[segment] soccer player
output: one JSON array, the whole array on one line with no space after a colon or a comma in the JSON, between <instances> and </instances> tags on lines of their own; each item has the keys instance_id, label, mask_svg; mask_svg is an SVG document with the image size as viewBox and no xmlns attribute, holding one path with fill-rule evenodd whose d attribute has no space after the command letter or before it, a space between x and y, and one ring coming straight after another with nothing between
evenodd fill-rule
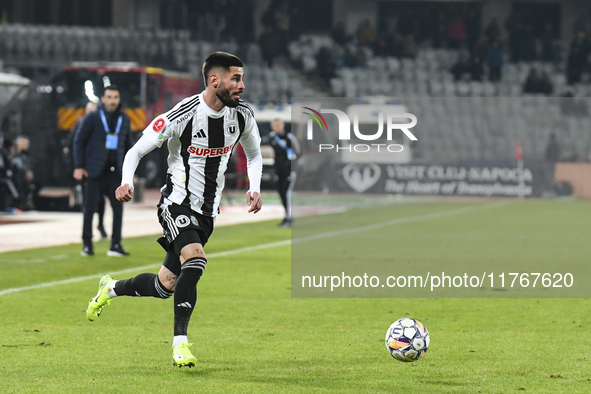
<instances>
[{"instance_id":1,"label":"soccer player","mask_svg":"<svg viewBox=\"0 0 591 394\"><path fill-rule=\"evenodd\" d=\"M247 159L247 168L250 184L246 197L248 212L258 213L261 208L260 183L262 171L262 158L260 150L260 138L252 109L239 98L244 88L243 77L243 63L236 56L222 52L215 52L206 59L202 68L206 89L201 93L183 100L171 110L155 118L143 132L142 136L125 157L121 186L116 191L117 199L125 202L131 200L133 191L133 175L141 158L167 140L169 149L167 179L158 207L158 216L164 235L157 240L167 252L159 274L143 273L127 280L115 280L106 274L100 279L98 294L90 301L87 311L87 318L92 321L97 319L105 306L116 296L148 296L166 299L174 295L174 315L173 366L195 366L196 359L190 351L187 336L188 325L197 299L196 287L206 267L207 259L203 247L212 233L224 186L224 177L230 157L238 142L243 146Z\"/></svg>"}]
</instances>

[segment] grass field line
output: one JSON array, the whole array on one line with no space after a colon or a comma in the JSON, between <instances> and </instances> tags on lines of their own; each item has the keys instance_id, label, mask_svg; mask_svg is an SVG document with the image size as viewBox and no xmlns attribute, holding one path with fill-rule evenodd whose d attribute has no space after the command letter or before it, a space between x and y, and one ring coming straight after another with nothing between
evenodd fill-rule
<instances>
[{"instance_id":1,"label":"grass field line","mask_svg":"<svg viewBox=\"0 0 591 394\"><path fill-rule=\"evenodd\" d=\"M97 279L102 275L100 274L94 274L90 275L62 280L36 284L34 285L6 289L4 290L0 290L0 296L7 294L28 290L61 285L80 282L83 281ZM220 252L208 254L208 258L222 257L235 254L253 251L280 246L290 245L291 240L280 241L241 248ZM109 273L115 276L141 270L148 270L160 267L162 263L153 264L129 268Z\"/></svg>"},{"instance_id":2,"label":"grass field line","mask_svg":"<svg viewBox=\"0 0 591 394\"><path fill-rule=\"evenodd\" d=\"M370 231L400 224L452 216L475 211L503 206L509 203L508 201L499 201L488 204L472 206L404 218L400 218L359 227L326 232L306 237L298 238L263 244L241 248L220 252L208 254L208 258L220 257L269 248L317 240L325 238L361 232ZM101 274L94 274L85 276L67 279L8 289L0 290L0 296L7 294L28 290L54 286L75 283L87 280L97 279ZM112 272L110 274L115 276L141 270L149 270L161 266L161 262L149 265L134 267Z\"/></svg>"},{"instance_id":3,"label":"grass field line","mask_svg":"<svg viewBox=\"0 0 591 394\"><path fill-rule=\"evenodd\" d=\"M336 230L295 239L292 240L292 243L296 243L312 241L337 236L361 232L370 231L400 224L401 224L445 217L476 211L504 206L510 203L509 201L498 201L491 203L482 205L472 206L449 210L442 211L423 215L395 219L364 226L346 229Z\"/></svg>"}]
</instances>

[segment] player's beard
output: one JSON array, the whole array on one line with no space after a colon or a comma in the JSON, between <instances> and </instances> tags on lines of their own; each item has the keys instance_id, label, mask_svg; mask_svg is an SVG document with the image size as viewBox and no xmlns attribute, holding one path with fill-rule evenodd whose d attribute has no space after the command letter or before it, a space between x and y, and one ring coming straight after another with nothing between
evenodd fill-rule
<instances>
[{"instance_id":1,"label":"player's beard","mask_svg":"<svg viewBox=\"0 0 591 394\"><path fill-rule=\"evenodd\" d=\"M233 108L237 107L239 103L239 98L233 99L232 98L230 93L228 89L225 89L225 86L221 83L219 87L216 91L216 95L219 100L226 106Z\"/></svg>"},{"instance_id":2,"label":"player's beard","mask_svg":"<svg viewBox=\"0 0 591 394\"><path fill-rule=\"evenodd\" d=\"M107 111L107 112L111 113L115 112L118 106L118 105L111 104L107 106L105 106L105 108Z\"/></svg>"}]
</instances>

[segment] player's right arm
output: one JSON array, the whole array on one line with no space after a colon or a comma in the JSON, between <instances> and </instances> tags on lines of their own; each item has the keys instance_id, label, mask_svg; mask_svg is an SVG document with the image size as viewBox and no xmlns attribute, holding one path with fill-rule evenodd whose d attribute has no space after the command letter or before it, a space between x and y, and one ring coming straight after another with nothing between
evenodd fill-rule
<instances>
[{"instance_id":1,"label":"player's right arm","mask_svg":"<svg viewBox=\"0 0 591 394\"><path fill-rule=\"evenodd\" d=\"M133 147L128 150L125 157L122 170L122 185L116 189L115 195L118 201L126 202L131 200L133 192L133 177L141 158L159 146L144 134Z\"/></svg>"},{"instance_id":2,"label":"player's right arm","mask_svg":"<svg viewBox=\"0 0 591 394\"><path fill-rule=\"evenodd\" d=\"M184 128L188 120L187 116L180 120L176 120L179 116L192 110L195 96L192 96L181 101L171 110L155 118L143 132L142 136L136 143L127 153L124 160L122 171L122 181L121 186L117 188L115 195L119 201L126 202L131 200L133 192L133 177L141 158L156 148L160 148L165 141L174 136L178 137Z\"/></svg>"}]
</instances>

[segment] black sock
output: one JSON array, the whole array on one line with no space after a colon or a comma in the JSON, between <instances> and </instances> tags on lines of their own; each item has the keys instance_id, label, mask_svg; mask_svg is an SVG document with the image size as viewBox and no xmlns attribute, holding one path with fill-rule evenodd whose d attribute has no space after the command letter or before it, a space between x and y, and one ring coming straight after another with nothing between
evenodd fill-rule
<instances>
[{"instance_id":1,"label":"black sock","mask_svg":"<svg viewBox=\"0 0 591 394\"><path fill-rule=\"evenodd\" d=\"M150 296L165 299L172 296L173 292L164 287L156 274L150 273L143 273L132 278L124 280L118 280L113 289L118 296Z\"/></svg>"},{"instance_id":2,"label":"black sock","mask_svg":"<svg viewBox=\"0 0 591 394\"><path fill-rule=\"evenodd\" d=\"M178 278L175 288L174 299L174 336L187 335L188 326L197 298L197 291L196 287L208 261L205 258L197 257L188 260L181 266L181 273Z\"/></svg>"}]
</instances>

